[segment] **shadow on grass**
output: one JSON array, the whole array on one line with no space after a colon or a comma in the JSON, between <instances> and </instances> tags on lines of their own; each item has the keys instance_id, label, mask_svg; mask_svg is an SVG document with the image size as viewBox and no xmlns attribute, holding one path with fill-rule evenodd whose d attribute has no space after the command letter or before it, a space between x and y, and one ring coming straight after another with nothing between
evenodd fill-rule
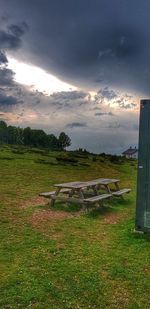
<instances>
[{"instance_id":1,"label":"shadow on grass","mask_svg":"<svg viewBox=\"0 0 150 309\"><path fill-rule=\"evenodd\" d=\"M145 240L143 241L147 240L145 241L150 242L150 232L149 231L145 232L141 233L143 232L138 232L134 230L132 232L132 238L140 240Z\"/></svg>"},{"instance_id":2,"label":"shadow on grass","mask_svg":"<svg viewBox=\"0 0 150 309\"><path fill-rule=\"evenodd\" d=\"M92 208L90 207L85 214L86 217L90 218L95 219L108 213L111 213L113 210L112 206L108 205L104 205L106 206L98 206L100 207L96 206L98 207L94 206L96 207L93 206Z\"/></svg>"},{"instance_id":3,"label":"shadow on grass","mask_svg":"<svg viewBox=\"0 0 150 309\"><path fill-rule=\"evenodd\" d=\"M44 205L37 205L36 208L41 209L54 211L63 211L72 213L81 212L82 210L83 215L89 218L91 218L95 219L106 214L111 213L113 214L118 212L121 208L127 208L131 205L130 200L127 200L119 198L113 198L112 200L106 203L106 201L103 205L99 206L92 205L88 206L87 210L85 210L83 206L79 204L72 203L68 203L56 202L53 207L49 204Z\"/></svg>"},{"instance_id":4,"label":"shadow on grass","mask_svg":"<svg viewBox=\"0 0 150 309\"><path fill-rule=\"evenodd\" d=\"M111 205L114 206L120 206L129 207L127 206L131 205L131 199L124 198L120 197L113 197L113 199L111 201Z\"/></svg>"},{"instance_id":5,"label":"shadow on grass","mask_svg":"<svg viewBox=\"0 0 150 309\"><path fill-rule=\"evenodd\" d=\"M80 212L78 211L82 210L82 206L78 204L72 204L74 203L69 204L68 202L68 204L60 202L57 202L53 205L55 206L51 206L50 204L43 205L45 206L41 205L38 205L38 208L41 209L49 210L58 211L73 212Z\"/></svg>"},{"instance_id":6,"label":"shadow on grass","mask_svg":"<svg viewBox=\"0 0 150 309\"><path fill-rule=\"evenodd\" d=\"M86 216L90 218L95 218L95 219L99 217L100 216L104 216L106 214L110 213L114 214L119 212L122 207L122 209L126 208L130 208L129 207L131 203L130 200L126 200L121 198L114 198L106 204L106 202L102 205L101 206L97 206L89 207L88 211L86 212Z\"/></svg>"}]
</instances>

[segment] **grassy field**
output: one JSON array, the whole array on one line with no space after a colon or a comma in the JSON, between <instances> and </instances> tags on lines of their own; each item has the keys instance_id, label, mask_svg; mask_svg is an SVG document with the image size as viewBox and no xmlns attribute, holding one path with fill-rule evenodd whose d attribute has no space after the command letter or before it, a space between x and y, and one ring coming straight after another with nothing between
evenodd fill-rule
<instances>
[{"instance_id":1,"label":"grassy field","mask_svg":"<svg viewBox=\"0 0 150 309\"><path fill-rule=\"evenodd\" d=\"M115 309L150 309L150 237L133 233L134 228L135 206L136 162L130 160L120 164L113 164L107 159L91 156L80 158L77 164L60 164L55 158L58 154L32 149L18 149L5 146L0 148L0 197L1 223L0 227L1 245L0 255L1 265L1 291L0 308L7 309L11 308L62 309L78 309L82 308ZM52 189L54 183L76 180L87 180L99 177L119 178L123 187L131 187L133 192L125 197L124 201L115 198L102 208L85 213L76 204L69 207L60 204L56 204L53 209L46 205L44 199L37 197L40 192Z\"/></svg>"}]
</instances>

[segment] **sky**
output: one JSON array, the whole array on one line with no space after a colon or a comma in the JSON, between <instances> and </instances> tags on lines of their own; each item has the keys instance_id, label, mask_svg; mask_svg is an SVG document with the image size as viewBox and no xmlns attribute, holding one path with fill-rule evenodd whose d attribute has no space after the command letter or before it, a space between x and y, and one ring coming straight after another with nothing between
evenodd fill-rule
<instances>
[{"instance_id":1,"label":"sky","mask_svg":"<svg viewBox=\"0 0 150 309\"><path fill-rule=\"evenodd\" d=\"M0 119L4 120L9 124L22 127L41 128L47 132L58 135L63 130L71 137L72 143L71 149L84 148L90 151L98 153L102 152L119 154L131 146L137 146L138 142L139 105L140 99L150 98L150 28L149 24L150 10L150 1L132 0L20 0L0 0Z\"/></svg>"}]
</instances>

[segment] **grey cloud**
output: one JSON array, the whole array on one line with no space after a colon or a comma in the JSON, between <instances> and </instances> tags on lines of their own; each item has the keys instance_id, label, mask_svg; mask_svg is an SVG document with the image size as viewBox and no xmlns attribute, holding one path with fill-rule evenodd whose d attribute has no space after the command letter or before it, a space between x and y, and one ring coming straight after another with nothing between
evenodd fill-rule
<instances>
[{"instance_id":1,"label":"grey cloud","mask_svg":"<svg viewBox=\"0 0 150 309\"><path fill-rule=\"evenodd\" d=\"M21 37L28 29L28 26L26 22L23 22L19 24L11 24L8 28L11 33L15 36L17 37Z\"/></svg>"},{"instance_id":2,"label":"grey cloud","mask_svg":"<svg viewBox=\"0 0 150 309\"><path fill-rule=\"evenodd\" d=\"M112 122L114 123L110 123L107 127L106 125L106 128L113 129L117 129L124 128L125 129L124 125L121 125L121 124L117 122Z\"/></svg>"},{"instance_id":3,"label":"grey cloud","mask_svg":"<svg viewBox=\"0 0 150 309\"><path fill-rule=\"evenodd\" d=\"M136 107L136 104L132 102L128 102L128 100L132 98L131 96L125 96L127 95L120 97L118 97L115 102L116 103L117 103L120 108L125 109L132 109Z\"/></svg>"},{"instance_id":4,"label":"grey cloud","mask_svg":"<svg viewBox=\"0 0 150 309\"><path fill-rule=\"evenodd\" d=\"M21 47L22 42L22 38L21 38L27 29L28 27L26 23L24 22L23 22L19 24L14 24L8 25L8 29L1 29L0 32L0 43L1 49L11 50L15 50Z\"/></svg>"},{"instance_id":5,"label":"grey cloud","mask_svg":"<svg viewBox=\"0 0 150 309\"><path fill-rule=\"evenodd\" d=\"M0 30L0 42L1 48L6 49L14 49L20 47L21 43L20 37L16 37L16 36L10 33L6 32L2 30Z\"/></svg>"},{"instance_id":6,"label":"grey cloud","mask_svg":"<svg viewBox=\"0 0 150 309\"><path fill-rule=\"evenodd\" d=\"M89 102L90 98L88 93L81 91L60 91L62 92L53 93L53 94L49 96L49 100L50 104L54 105L57 109L61 109L66 108L71 109L76 108L85 104Z\"/></svg>"},{"instance_id":7,"label":"grey cloud","mask_svg":"<svg viewBox=\"0 0 150 309\"><path fill-rule=\"evenodd\" d=\"M87 124L84 122L72 122L74 123L70 123L66 125L66 128L78 128L87 127Z\"/></svg>"},{"instance_id":8,"label":"grey cloud","mask_svg":"<svg viewBox=\"0 0 150 309\"><path fill-rule=\"evenodd\" d=\"M9 63L8 62L7 58L5 54L5 53L0 50L0 65L3 64Z\"/></svg>"},{"instance_id":9,"label":"grey cloud","mask_svg":"<svg viewBox=\"0 0 150 309\"><path fill-rule=\"evenodd\" d=\"M6 67L2 68L0 68L0 86L12 86L14 83L13 79L15 74L14 73L14 72Z\"/></svg>"},{"instance_id":10,"label":"grey cloud","mask_svg":"<svg viewBox=\"0 0 150 309\"><path fill-rule=\"evenodd\" d=\"M62 91L60 92L54 93L51 95L50 96L51 98L56 100L56 99L61 101L65 100L66 101L75 100L84 99L87 95L88 94L82 91Z\"/></svg>"},{"instance_id":11,"label":"grey cloud","mask_svg":"<svg viewBox=\"0 0 150 309\"><path fill-rule=\"evenodd\" d=\"M107 87L104 88L98 91L97 95L107 99L109 101L117 97L117 94L112 90Z\"/></svg>"},{"instance_id":12,"label":"grey cloud","mask_svg":"<svg viewBox=\"0 0 150 309\"><path fill-rule=\"evenodd\" d=\"M126 109L131 109L136 106L134 103L129 104L131 103L127 104L122 103L121 105L120 103L120 107Z\"/></svg>"},{"instance_id":13,"label":"grey cloud","mask_svg":"<svg viewBox=\"0 0 150 309\"><path fill-rule=\"evenodd\" d=\"M95 104L99 106L100 103L101 105L106 102L105 101L105 100L110 103L112 104L116 104L122 109L132 109L136 107L136 103L132 102L133 98L134 99L132 95L124 93L118 92L120 91L115 91L109 88L110 87L105 87L101 89L100 89L95 96ZM104 114L99 113L99 117L100 116ZM95 115L98 116L97 112ZM97 107L98 106L94 107L97 108Z\"/></svg>"},{"instance_id":14,"label":"grey cloud","mask_svg":"<svg viewBox=\"0 0 150 309\"><path fill-rule=\"evenodd\" d=\"M110 112L99 112L95 113L95 116L114 116L114 113Z\"/></svg>"},{"instance_id":15,"label":"grey cloud","mask_svg":"<svg viewBox=\"0 0 150 309\"><path fill-rule=\"evenodd\" d=\"M6 109L10 107L11 106L13 106L17 104L18 102L16 97L4 95L2 94L0 94L0 107L1 109L5 108Z\"/></svg>"}]
</instances>

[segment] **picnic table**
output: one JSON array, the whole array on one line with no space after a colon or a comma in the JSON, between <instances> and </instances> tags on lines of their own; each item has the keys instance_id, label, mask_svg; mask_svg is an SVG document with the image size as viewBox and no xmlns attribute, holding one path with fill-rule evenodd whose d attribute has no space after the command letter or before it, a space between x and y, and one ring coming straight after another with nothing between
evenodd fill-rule
<instances>
[{"instance_id":1,"label":"picnic table","mask_svg":"<svg viewBox=\"0 0 150 309\"><path fill-rule=\"evenodd\" d=\"M75 203L79 203L85 205L95 204L97 203L100 205L104 199L107 199L111 197L116 194L116 196L122 196L122 194L127 193L131 191L130 189L120 189L119 182L121 181L117 179L99 178L94 180L88 181L83 181L85 182L79 181L65 183L57 184L54 185L55 189L56 187L55 191L42 193L40 195L48 198L51 199L51 206L54 205L56 199L66 203L74 202ZM100 193L99 190L103 187L105 191L104 193ZM114 184L114 190L110 189L110 185Z\"/></svg>"}]
</instances>

